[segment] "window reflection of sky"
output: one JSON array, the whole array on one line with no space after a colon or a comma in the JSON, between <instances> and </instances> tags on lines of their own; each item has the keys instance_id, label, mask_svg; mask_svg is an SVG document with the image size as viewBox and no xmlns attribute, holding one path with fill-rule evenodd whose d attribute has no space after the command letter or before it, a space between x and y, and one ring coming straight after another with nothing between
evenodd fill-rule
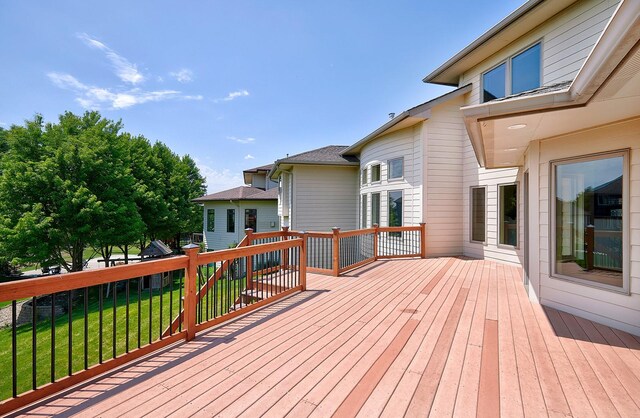
<instances>
[{"instance_id":1,"label":"window reflection of sky","mask_svg":"<svg viewBox=\"0 0 640 418\"><path fill-rule=\"evenodd\" d=\"M581 183L584 188L581 190L576 190L573 199L586 188L594 189L611 181L616 179L622 175L623 171L623 157L610 158L566 164L561 164L556 167L556 184L558 192L562 187L562 178L580 176Z\"/></svg>"}]
</instances>

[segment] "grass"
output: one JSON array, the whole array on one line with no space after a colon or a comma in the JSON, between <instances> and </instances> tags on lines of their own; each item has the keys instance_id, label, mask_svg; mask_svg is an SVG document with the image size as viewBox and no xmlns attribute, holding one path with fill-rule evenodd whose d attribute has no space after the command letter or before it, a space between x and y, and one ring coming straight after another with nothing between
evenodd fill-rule
<instances>
[{"instance_id":1,"label":"grass","mask_svg":"<svg viewBox=\"0 0 640 418\"><path fill-rule=\"evenodd\" d=\"M87 343L85 348L84 291L79 289L73 297L71 313L57 314L52 333L51 318L38 319L35 327L35 365L36 387L52 381L51 340L54 335L55 356L53 376L58 379L85 368L85 349L88 367L99 363L101 346L103 361L125 353L127 336L129 340L129 351L137 348L139 338L141 347L158 338L180 311L181 270L173 276L173 293L168 285L162 290L143 290L138 303L138 278L121 283L117 288L114 308L113 290L106 296L107 286L103 285L102 334L100 330L99 286L89 287L87 310ZM32 389L32 340L34 333L31 322L17 327L17 389L18 394ZM206 321L207 307L211 317L226 313L244 287L242 279L218 281L215 287L216 312L213 308L213 287L211 296L200 305L198 318ZM10 327L0 328L0 382L0 400L10 398L12 394L12 332ZM126 316L126 287L128 282L129 288L129 325L127 333ZM56 305L67 306L67 298L63 304L56 300ZM69 357L69 334L71 334L71 352ZM171 292L173 302L170 310L169 300ZM162 311L159 305L162 294Z\"/></svg>"}]
</instances>

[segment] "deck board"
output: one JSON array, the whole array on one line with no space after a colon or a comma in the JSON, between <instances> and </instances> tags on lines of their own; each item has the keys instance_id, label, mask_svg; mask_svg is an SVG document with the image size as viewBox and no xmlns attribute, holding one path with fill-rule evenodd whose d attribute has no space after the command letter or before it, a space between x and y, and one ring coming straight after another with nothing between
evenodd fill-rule
<instances>
[{"instance_id":1,"label":"deck board","mask_svg":"<svg viewBox=\"0 0 640 418\"><path fill-rule=\"evenodd\" d=\"M640 398L636 395L640 382L640 340L635 336L530 302L521 283L522 275L517 267L489 261L445 257L434 259L402 259L377 262L338 278L309 274L308 291L296 294L216 328L200 333L194 341L175 345L18 412L24 416L184 416L188 415L234 417L417 416L616 416L640 416Z\"/></svg>"}]
</instances>

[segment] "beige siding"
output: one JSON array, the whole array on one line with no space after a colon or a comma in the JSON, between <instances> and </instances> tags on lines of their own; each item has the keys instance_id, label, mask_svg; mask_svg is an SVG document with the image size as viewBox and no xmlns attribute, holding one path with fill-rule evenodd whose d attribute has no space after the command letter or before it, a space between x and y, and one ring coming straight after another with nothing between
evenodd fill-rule
<instances>
[{"instance_id":1,"label":"beige siding","mask_svg":"<svg viewBox=\"0 0 640 418\"><path fill-rule=\"evenodd\" d=\"M358 167L322 166L295 165L292 172L293 182L293 192L291 212L291 229L301 231L328 231L335 226L339 227L343 230L352 230L357 228L357 213L356 208L358 192Z\"/></svg>"},{"instance_id":2,"label":"beige siding","mask_svg":"<svg viewBox=\"0 0 640 418\"><path fill-rule=\"evenodd\" d=\"M466 132L462 119L460 109L464 102L464 98L460 97L437 106L431 110L431 117L425 124L424 140L426 145L424 154L425 164L425 173L424 218L427 230L427 255L432 256L458 255L463 253L463 226L461 222L463 215L463 153L467 139Z\"/></svg>"},{"instance_id":3,"label":"beige siding","mask_svg":"<svg viewBox=\"0 0 640 418\"><path fill-rule=\"evenodd\" d=\"M637 120L552 139L540 141L540 148L538 170L539 189L539 224L532 232L538 234L539 252L532 248L531 263L538 263L539 280L532 280L539 288L533 291L537 291L541 303L555 307L640 335L640 120ZM630 216L626 223L629 235L629 247L624 249L629 253L629 265L625 267L629 273L629 284L630 294L623 294L551 277L550 234L550 162L557 159L630 148L629 186L630 194L628 198ZM531 167L532 174L536 167Z\"/></svg>"},{"instance_id":4,"label":"beige siding","mask_svg":"<svg viewBox=\"0 0 640 418\"><path fill-rule=\"evenodd\" d=\"M368 200L367 226L371 226L371 193L380 193L381 206L380 211L380 226L388 226L388 191L403 191L403 225L417 225L423 221L422 206L422 122L411 127L407 128L385 135L366 145L360 155L361 169L366 167L368 171L368 179L366 184L360 186L360 196L366 195ZM388 179L388 161L399 157L403 158L404 175L402 179ZM380 164L381 168L381 181L373 183L371 181L371 165ZM356 204L359 222L361 209L360 200Z\"/></svg>"},{"instance_id":5,"label":"beige siding","mask_svg":"<svg viewBox=\"0 0 640 418\"><path fill-rule=\"evenodd\" d=\"M210 250L217 250L229 248L230 245L239 243L245 236L245 225L244 221L245 209L257 209L257 232L265 232L279 230L280 226L279 218L277 214L277 205L276 201L226 201L222 202L204 202L204 229L203 227L205 247ZM227 233L227 209L235 209L235 233ZM207 231L207 209L215 209L215 232Z\"/></svg>"},{"instance_id":6,"label":"beige siding","mask_svg":"<svg viewBox=\"0 0 640 418\"><path fill-rule=\"evenodd\" d=\"M620 0L582 0L565 10L524 36L516 40L505 48L463 74L460 79L460 86L473 82L473 88L467 104L476 104L480 102L480 75L528 46L538 41L542 41L542 85L548 85L573 79L581 67L616 8Z\"/></svg>"}]
</instances>

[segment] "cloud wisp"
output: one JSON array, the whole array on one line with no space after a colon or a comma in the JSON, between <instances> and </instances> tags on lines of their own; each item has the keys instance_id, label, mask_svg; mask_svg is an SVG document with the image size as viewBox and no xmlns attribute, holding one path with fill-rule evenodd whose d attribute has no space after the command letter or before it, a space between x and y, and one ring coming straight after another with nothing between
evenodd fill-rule
<instances>
[{"instance_id":1,"label":"cloud wisp","mask_svg":"<svg viewBox=\"0 0 640 418\"><path fill-rule=\"evenodd\" d=\"M195 159L196 164L202 174L206 180L208 193L213 193L224 190L244 185L243 176L226 168L217 169L207 165L197 159Z\"/></svg>"},{"instance_id":2,"label":"cloud wisp","mask_svg":"<svg viewBox=\"0 0 640 418\"><path fill-rule=\"evenodd\" d=\"M187 68L183 68L179 70L174 72L170 72L169 75L181 83L188 83L192 81L193 81L193 72Z\"/></svg>"},{"instance_id":3,"label":"cloud wisp","mask_svg":"<svg viewBox=\"0 0 640 418\"><path fill-rule=\"evenodd\" d=\"M47 75L54 85L61 88L70 90L76 93L76 102L86 109L99 110L106 104L110 109L122 109L148 102L157 102L171 99L194 100L202 100L202 96L198 95L193 96L187 95L183 95L180 91L172 90L145 91L138 88L135 88L124 91L114 91L111 89L87 85L81 82L71 75L63 73L50 72Z\"/></svg>"},{"instance_id":4,"label":"cloud wisp","mask_svg":"<svg viewBox=\"0 0 640 418\"><path fill-rule=\"evenodd\" d=\"M250 137L244 138L238 138L234 136L228 136L227 139L228 139L241 144L249 144L255 142L255 138Z\"/></svg>"},{"instance_id":5,"label":"cloud wisp","mask_svg":"<svg viewBox=\"0 0 640 418\"><path fill-rule=\"evenodd\" d=\"M246 160L256 159L255 158L253 155L249 154L248 154L243 158Z\"/></svg>"},{"instance_id":6,"label":"cloud wisp","mask_svg":"<svg viewBox=\"0 0 640 418\"><path fill-rule=\"evenodd\" d=\"M136 65L132 63L102 42L92 38L87 33L78 33L77 37L90 47L104 52L107 58L111 63L117 76L124 82L134 85L141 83L145 81L145 77L138 69Z\"/></svg>"},{"instance_id":7,"label":"cloud wisp","mask_svg":"<svg viewBox=\"0 0 640 418\"><path fill-rule=\"evenodd\" d=\"M250 94L247 90L244 89L231 92L225 97L220 99L217 99L213 100L217 103L222 102L229 102L241 97L246 97L250 95Z\"/></svg>"}]
</instances>

